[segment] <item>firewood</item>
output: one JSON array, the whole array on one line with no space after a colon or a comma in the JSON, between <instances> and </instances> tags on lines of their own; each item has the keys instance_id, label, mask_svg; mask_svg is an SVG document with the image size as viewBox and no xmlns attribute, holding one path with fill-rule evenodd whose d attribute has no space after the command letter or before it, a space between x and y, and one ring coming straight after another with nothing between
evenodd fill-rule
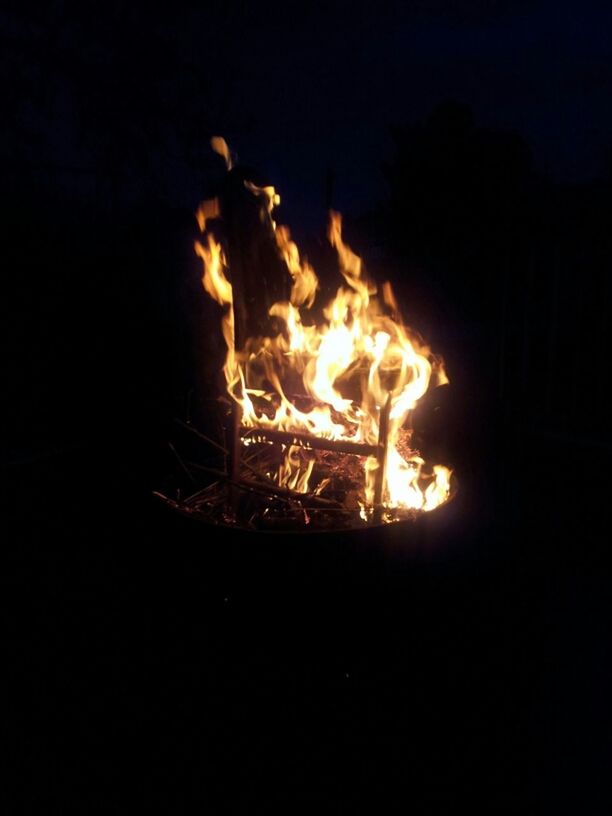
<instances>
[{"instance_id":1,"label":"firewood","mask_svg":"<svg viewBox=\"0 0 612 816\"><path fill-rule=\"evenodd\" d=\"M284 498L291 499L300 503L304 506L309 506L340 509L342 506L339 502L310 493L302 494L276 485L267 480L265 484L242 478L241 485L277 496Z\"/></svg>"},{"instance_id":2,"label":"firewood","mask_svg":"<svg viewBox=\"0 0 612 816\"><path fill-rule=\"evenodd\" d=\"M295 445L313 449L363 456L376 456L379 451L379 445L353 442L349 440L333 440L316 437L306 433L262 428L247 428L241 427L239 433L243 440L248 439L254 442L277 442L288 445Z\"/></svg>"}]
</instances>

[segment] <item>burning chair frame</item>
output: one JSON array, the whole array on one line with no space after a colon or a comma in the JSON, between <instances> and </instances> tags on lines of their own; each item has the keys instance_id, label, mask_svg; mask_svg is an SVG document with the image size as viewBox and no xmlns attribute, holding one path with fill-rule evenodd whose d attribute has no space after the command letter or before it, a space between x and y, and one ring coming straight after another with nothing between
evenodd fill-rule
<instances>
[{"instance_id":1,"label":"burning chair frame","mask_svg":"<svg viewBox=\"0 0 612 816\"><path fill-rule=\"evenodd\" d=\"M264 493L308 507L328 508L352 514L359 507L362 521L390 521L386 509L429 510L448 498L448 469L435 465L433 480L426 489L419 484L423 462L418 451L408 448L405 460L398 450L398 435L404 419L427 389L433 372L438 383L447 382L442 363L419 338L404 327L389 283L382 284L382 308L369 311L371 297L378 290L362 274L362 260L342 241L341 214L331 212L327 237L337 253L340 273L347 286L339 289L324 311L325 323L302 322L300 309L310 310L320 287L314 270L301 256L286 227L277 227L270 213L280 200L273 187L257 187L243 170L232 165L225 143L214 148L226 158L228 172L218 197L202 203L196 215L203 239L194 243L197 255L203 260L203 287L222 308L222 332L227 348L224 372L232 410L226 415L226 469L223 480L227 490L223 501L228 517L238 520L245 493ZM326 475L313 490L307 486L315 461L328 463L330 459L317 453L364 459L365 503L351 485L339 501L319 495L331 481ZM346 425L356 422L350 412L355 401L335 389L335 381L358 360L363 360L360 429L354 442ZM258 458L267 444L282 453L276 476L248 464ZM307 418L293 401L309 398L324 410L325 426ZM295 393L286 395L284 360L292 360L293 374L302 380ZM304 455L309 462L297 480L288 480L284 467L299 474ZM258 445L254 457L244 457L243 446ZM392 385L387 372L397 373ZM353 466L345 459L343 464L352 472ZM292 279L291 294L287 292L288 279ZM262 398L266 406L257 408Z\"/></svg>"},{"instance_id":2,"label":"burning chair frame","mask_svg":"<svg viewBox=\"0 0 612 816\"><path fill-rule=\"evenodd\" d=\"M253 482L241 476L242 452L243 443L247 440L266 443L278 443L285 446L294 446L312 450L320 450L357 456L375 457L377 464L374 487L374 519L379 522L382 516L384 483L388 444L389 419L393 395L389 393L380 414L379 431L377 444L358 443L347 440L334 440L318 437L312 434L255 427L247 427L242 424L242 412L238 403L233 404L231 415L231 432L229 450L229 474L231 482L230 503L235 510L237 503L238 495L241 485L248 488L253 487Z\"/></svg>"}]
</instances>

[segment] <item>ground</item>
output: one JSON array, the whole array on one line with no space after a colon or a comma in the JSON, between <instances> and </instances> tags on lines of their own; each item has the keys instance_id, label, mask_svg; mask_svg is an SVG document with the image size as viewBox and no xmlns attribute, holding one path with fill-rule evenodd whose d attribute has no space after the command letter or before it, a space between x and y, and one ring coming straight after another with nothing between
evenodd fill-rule
<instances>
[{"instance_id":1,"label":"ground","mask_svg":"<svg viewBox=\"0 0 612 816\"><path fill-rule=\"evenodd\" d=\"M565 467L569 448L554 460L557 443L549 445L542 499L535 500L536 469L520 474L521 454L508 455L502 474L465 473L450 521L415 540L387 542L374 538L364 543L280 540L239 541L194 526L157 504L149 493L147 462L142 470L107 447L61 451L10 467L6 493L11 529L4 546L5 672L10 682L10 798L47 814L74 807L85 813L157 805L172 813L203 804L216 813L259 810L280 803L289 813L299 804L332 806L345 813L367 798L427 812L454 812L463 802L503 811L603 813L609 713L607 694L609 599L603 540L597 527L600 490L568 484Z\"/></svg>"}]
</instances>

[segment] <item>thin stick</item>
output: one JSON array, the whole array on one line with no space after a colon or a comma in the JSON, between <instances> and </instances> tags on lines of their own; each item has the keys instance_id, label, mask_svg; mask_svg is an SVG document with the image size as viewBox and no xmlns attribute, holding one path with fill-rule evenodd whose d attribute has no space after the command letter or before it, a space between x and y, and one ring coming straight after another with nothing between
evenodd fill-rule
<instances>
[{"instance_id":1,"label":"thin stick","mask_svg":"<svg viewBox=\"0 0 612 816\"><path fill-rule=\"evenodd\" d=\"M168 441L168 445L170 449L175 456L180 465L190 480L195 484L195 480L183 461L172 444Z\"/></svg>"},{"instance_id":2,"label":"thin stick","mask_svg":"<svg viewBox=\"0 0 612 816\"><path fill-rule=\"evenodd\" d=\"M265 487L254 482L248 481L235 482L229 478L225 477L224 481L226 482L230 489L234 488L243 491L254 493L268 497L268 499L272 493L279 499L290 503L295 500L292 496L286 495L273 489L268 489ZM199 495L194 493L194 497L190 497L190 500Z\"/></svg>"},{"instance_id":3,"label":"thin stick","mask_svg":"<svg viewBox=\"0 0 612 816\"><path fill-rule=\"evenodd\" d=\"M219 485L220 481L216 481L197 491L184 499L183 502L185 504L189 503L198 498L211 491ZM224 481L228 477L223 476Z\"/></svg>"},{"instance_id":4,"label":"thin stick","mask_svg":"<svg viewBox=\"0 0 612 816\"><path fill-rule=\"evenodd\" d=\"M265 492L273 494L280 497L295 500L302 503L307 503L312 506L341 509L342 505L338 502L334 500L325 498L311 493L300 493L276 485L268 481L266 485L255 483L248 479L242 479L240 483L255 488L263 489Z\"/></svg>"},{"instance_id":5,"label":"thin stick","mask_svg":"<svg viewBox=\"0 0 612 816\"><path fill-rule=\"evenodd\" d=\"M193 462L186 460L186 463L191 467L197 470L216 476L221 479L227 478L227 475L224 471L206 466Z\"/></svg>"},{"instance_id":6,"label":"thin stick","mask_svg":"<svg viewBox=\"0 0 612 816\"><path fill-rule=\"evenodd\" d=\"M250 473L259 478L265 480L269 482L270 480L267 474L263 473L252 466L246 461L242 458L241 466L247 469Z\"/></svg>"},{"instance_id":7,"label":"thin stick","mask_svg":"<svg viewBox=\"0 0 612 816\"><path fill-rule=\"evenodd\" d=\"M185 429L191 432L197 436L204 441L216 448L222 452L227 455L229 451L224 446L212 439L207 436L193 426L175 417L175 422Z\"/></svg>"}]
</instances>

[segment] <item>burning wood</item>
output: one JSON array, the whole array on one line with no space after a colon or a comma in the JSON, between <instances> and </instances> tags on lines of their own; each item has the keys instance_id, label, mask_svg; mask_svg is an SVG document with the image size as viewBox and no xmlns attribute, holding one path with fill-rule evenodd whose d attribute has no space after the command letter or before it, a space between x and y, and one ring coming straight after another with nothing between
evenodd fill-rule
<instances>
[{"instance_id":1,"label":"burning wood","mask_svg":"<svg viewBox=\"0 0 612 816\"><path fill-rule=\"evenodd\" d=\"M195 249L203 261L203 287L223 308L222 329L227 348L224 373L233 408L228 430L228 493L224 500L210 492L207 501L237 523L279 523L284 515L310 524L313 508L329 522L340 526L396 519L407 513L432 510L449 499L450 471L440 464L428 469L417 451L410 449L410 431L405 428L417 403L431 386L448 382L442 362L400 319L398 306L388 282L383 285L379 299L376 285L366 277L362 262L343 241L341 215L331 212L328 237L337 253L342 280L335 297L322 308L323 322L314 320L318 280L313 268L301 256L286 227L276 226L271 213L280 199L273 187L257 187L233 168L221 199L203 203L197 215L202 236ZM228 159L229 153L221 139L213 146Z\"/></svg>"}]
</instances>

